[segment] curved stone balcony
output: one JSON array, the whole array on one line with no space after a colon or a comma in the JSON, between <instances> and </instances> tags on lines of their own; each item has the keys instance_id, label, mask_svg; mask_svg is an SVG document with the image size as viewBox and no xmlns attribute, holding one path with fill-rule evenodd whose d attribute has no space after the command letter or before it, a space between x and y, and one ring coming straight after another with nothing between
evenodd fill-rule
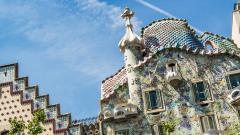
<instances>
[{"instance_id":1,"label":"curved stone balcony","mask_svg":"<svg viewBox=\"0 0 240 135\"><path fill-rule=\"evenodd\" d=\"M123 119L128 118L132 116L134 116L138 114L138 111L137 106L130 104L126 104L128 105L124 105L118 106L112 109L105 109L102 111L103 117L104 120L113 119Z\"/></svg>"},{"instance_id":2,"label":"curved stone balcony","mask_svg":"<svg viewBox=\"0 0 240 135\"><path fill-rule=\"evenodd\" d=\"M170 60L166 65L166 78L168 83L169 81L170 85L174 86L172 87L177 87L180 83L182 79L181 72L180 74L179 68L177 63L178 62L174 60Z\"/></svg>"},{"instance_id":3,"label":"curved stone balcony","mask_svg":"<svg viewBox=\"0 0 240 135\"><path fill-rule=\"evenodd\" d=\"M240 105L240 86L239 86L235 88L234 88L230 94L228 96L228 101L232 104Z\"/></svg>"},{"instance_id":4,"label":"curved stone balcony","mask_svg":"<svg viewBox=\"0 0 240 135\"><path fill-rule=\"evenodd\" d=\"M168 82L170 82L174 80L181 80L182 78L180 72L176 71L167 71L166 77Z\"/></svg>"}]
</instances>

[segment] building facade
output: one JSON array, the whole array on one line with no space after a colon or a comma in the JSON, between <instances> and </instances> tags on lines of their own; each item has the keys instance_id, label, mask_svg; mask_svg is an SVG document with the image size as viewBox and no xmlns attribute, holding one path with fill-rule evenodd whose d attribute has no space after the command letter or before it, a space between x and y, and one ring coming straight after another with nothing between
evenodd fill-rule
<instances>
[{"instance_id":1,"label":"building facade","mask_svg":"<svg viewBox=\"0 0 240 135\"><path fill-rule=\"evenodd\" d=\"M101 118L103 134L110 135L162 135L168 133L178 135L223 134L230 134L230 130L231 126L239 123L240 109L240 51L239 47L240 31L240 1L235 6L233 14L232 39L226 38L219 35L207 32L199 36L195 32L188 24L186 20L176 19L166 19L154 21L150 24L142 29L140 37L133 32L133 27L130 21L134 13L127 7L122 15L126 22L126 32L119 44L120 50L123 54L125 65L115 74L102 81L101 94Z\"/></svg>"},{"instance_id":2,"label":"building facade","mask_svg":"<svg viewBox=\"0 0 240 135\"><path fill-rule=\"evenodd\" d=\"M240 107L240 41L240 1L234 5L232 32L232 39L227 38L207 32L199 36L195 32L188 24L186 20L178 19L166 19L154 21L150 24L142 29L140 37L133 32L133 27L131 20L134 14L128 7L122 15L126 22L126 33L120 41L119 46L120 50L123 55L125 64L118 72L102 81L100 105L101 110L98 117L82 119L83 120L72 120L70 113L64 114L60 113L60 104L49 104L49 95L39 95L39 90L38 86L28 86L28 77L18 77L18 64L13 64L0 66L0 135L7 135L10 128L9 120L14 118L23 119L26 124L32 119L34 111L42 108L45 112L47 120L43 123L44 131L41 135L163 135L167 133L177 135L223 134L230 134L229 130L232 125L239 123ZM29 135L28 131L21 134Z\"/></svg>"}]
</instances>

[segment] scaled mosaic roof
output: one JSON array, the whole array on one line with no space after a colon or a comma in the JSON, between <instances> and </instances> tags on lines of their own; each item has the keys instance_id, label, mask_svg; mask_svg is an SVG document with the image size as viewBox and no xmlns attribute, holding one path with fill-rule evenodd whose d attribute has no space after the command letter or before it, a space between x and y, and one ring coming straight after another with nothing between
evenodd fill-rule
<instances>
[{"instance_id":1,"label":"scaled mosaic roof","mask_svg":"<svg viewBox=\"0 0 240 135\"><path fill-rule=\"evenodd\" d=\"M161 50L162 49L167 45L177 44L181 46L186 45L186 47L194 49L195 47L201 48L203 47L202 43L199 41L195 35L195 31L191 30L186 21L187 20L171 19L163 19L165 20L160 20L152 23L142 29L142 36L146 48L153 52L157 50Z\"/></svg>"}]
</instances>

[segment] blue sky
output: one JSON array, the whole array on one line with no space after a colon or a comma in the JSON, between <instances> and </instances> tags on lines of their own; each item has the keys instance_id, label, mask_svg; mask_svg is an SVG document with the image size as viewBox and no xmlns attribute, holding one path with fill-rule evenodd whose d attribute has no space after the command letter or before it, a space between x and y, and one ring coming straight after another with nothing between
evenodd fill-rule
<instances>
[{"instance_id":1,"label":"blue sky","mask_svg":"<svg viewBox=\"0 0 240 135\"><path fill-rule=\"evenodd\" d=\"M39 85L41 94L50 94L51 104L60 103L62 113L71 112L74 119L96 116L99 111L100 85L102 80L111 75L123 65L123 58L118 48L118 43L124 32L124 25L120 15L126 5L137 13L133 21L136 33L139 33L140 28L148 24L154 20L165 18L167 17L142 4L137 0L13 0L0 0L0 64L8 64L18 62L20 69L20 76L28 76L31 85ZM180 0L145 0L148 2L161 9L169 12L176 17L187 19L191 25L202 31L208 31L229 37L231 32L231 16L234 0Z\"/></svg>"}]
</instances>

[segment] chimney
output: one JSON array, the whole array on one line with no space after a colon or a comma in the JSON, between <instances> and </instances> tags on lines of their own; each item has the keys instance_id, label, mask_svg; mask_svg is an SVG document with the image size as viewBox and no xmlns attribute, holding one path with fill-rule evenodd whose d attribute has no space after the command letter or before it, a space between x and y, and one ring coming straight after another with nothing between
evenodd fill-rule
<instances>
[{"instance_id":1,"label":"chimney","mask_svg":"<svg viewBox=\"0 0 240 135\"><path fill-rule=\"evenodd\" d=\"M234 10L232 14L233 14L232 21L232 39L236 45L240 48L240 0L238 0L237 3L234 4Z\"/></svg>"}]
</instances>

